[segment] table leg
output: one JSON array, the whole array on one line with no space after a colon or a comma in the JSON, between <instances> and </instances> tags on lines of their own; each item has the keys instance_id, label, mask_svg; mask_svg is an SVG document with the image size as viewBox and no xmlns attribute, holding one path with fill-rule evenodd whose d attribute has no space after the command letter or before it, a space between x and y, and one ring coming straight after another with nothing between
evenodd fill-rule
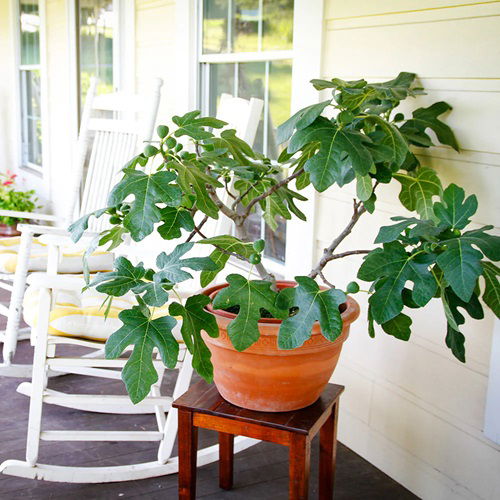
<instances>
[{"instance_id":1,"label":"table leg","mask_svg":"<svg viewBox=\"0 0 500 500\"><path fill-rule=\"evenodd\" d=\"M193 425L193 413L189 411L178 410L178 444L179 466L179 500L194 500L196 495L196 477L197 455L198 428Z\"/></svg>"},{"instance_id":2,"label":"table leg","mask_svg":"<svg viewBox=\"0 0 500 500\"><path fill-rule=\"evenodd\" d=\"M289 496L290 500L306 500L308 496L308 487L310 464L310 451L311 447L309 437L301 434L292 434L289 449Z\"/></svg>"},{"instance_id":3,"label":"table leg","mask_svg":"<svg viewBox=\"0 0 500 500\"><path fill-rule=\"evenodd\" d=\"M319 472L319 500L331 500L333 496L335 475L336 458L337 438L338 400L332 408L332 412L320 430L320 449Z\"/></svg>"},{"instance_id":4,"label":"table leg","mask_svg":"<svg viewBox=\"0 0 500 500\"><path fill-rule=\"evenodd\" d=\"M232 488L233 484L233 469L234 447L234 435L222 432L219 432L219 484L221 488L228 490Z\"/></svg>"}]
</instances>

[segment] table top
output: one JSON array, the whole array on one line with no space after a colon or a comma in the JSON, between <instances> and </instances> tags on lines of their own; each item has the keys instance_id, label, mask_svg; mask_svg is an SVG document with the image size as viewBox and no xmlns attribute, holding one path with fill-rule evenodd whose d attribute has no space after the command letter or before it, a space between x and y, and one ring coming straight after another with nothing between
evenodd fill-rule
<instances>
[{"instance_id":1,"label":"table top","mask_svg":"<svg viewBox=\"0 0 500 500\"><path fill-rule=\"evenodd\" d=\"M286 412L260 412L246 409L233 405L222 398L214 384L209 384L202 380L194 385L183 395L173 402L172 406L179 409L197 412L244 422L257 424L307 435L325 412L329 411L344 390L344 386L333 384L328 384L318 400L304 409Z\"/></svg>"}]
</instances>

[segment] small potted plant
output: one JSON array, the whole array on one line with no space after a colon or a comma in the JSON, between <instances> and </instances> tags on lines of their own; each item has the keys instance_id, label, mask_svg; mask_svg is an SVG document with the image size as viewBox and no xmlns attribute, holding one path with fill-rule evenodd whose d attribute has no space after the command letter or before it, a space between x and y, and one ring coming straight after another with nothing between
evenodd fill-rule
<instances>
[{"instance_id":1,"label":"small potted plant","mask_svg":"<svg viewBox=\"0 0 500 500\"><path fill-rule=\"evenodd\" d=\"M0 210L8 210L20 212L33 212L36 207L36 199L34 190L23 191L15 189L15 180L18 174L13 174L8 169L6 173L0 173L1 182L0 183ZM20 232L17 229L17 223L26 219L10 216L0 216L0 236L19 236Z\"/></svg>"},{"instance_id":2,"label":"small potted plant","mask_svg":"<svg viewBox=\"0 0 500 500\"><path fill-rule=\"evenodd\" d=\"M97 274L89 284L111 297L134 292L138 305L118 315L124 325L107 340L106 356L118 357L129 344L135 347L121 374L133 402L142 401L157 378L152 362L153 348L157 348L166 366L175 367L180 346L171 331L179 320L183 341L193 356L194 369L208 381L214 380L221 394L232 403L251 409L273 411L293 410L314 403L331 376L352 322L359 316L359 306L351 296L360 290L356 281L341 290L324 277L324 268L333 260L366 253L356 277L369 283L368 334L375 336L375 322L389 335L408 341L412 319L403 311L424 307L432 300L441 300L448 325L444 341L458 359L465 362L464 336L460 331L465 312L474 318L482 318L483 310L479 298L499 315L497 266L500 252L499 238L488 233L492 226L468 230L470 219L477 209L477 199L454 184L443 187L436 172L421 163L411 148L433 146L432 133L440 144L459 150L453 131L439 118L452 108L443 101L413 111L410 117L395 110L402 101L424 92L415 85L415 73L401 73L393 80L381 83L336 80L312 80L315 89L329 91L328 99L299 111L278 128L278 142L287 144L276 163L255 152L220 120L200 117L197 111L173 117L174 129L158 126L159 140L124 165L123 177L109 196L108 207L83 217L69 228L76 241L87 229L89 217L109 213L112 226L98 236L88 250L89 254L99 245L118 246L126 233L139 242L156 230L163 239L179 241L173 252L158 254L155 270L133 264L123 256L116 259L114 272ZM299 192L311 183L318 192L352 183L357 184L352 215L307 276L296 276L294 282L277 281L266 269L261 259L265 241L249 241L244 221L259 207L266 224L275 229L277 217L306 219L298 205L306 198ZM374 250L354 249L337 253L337 249L361 218L375 211L379 184L399 183L401 205L416 214L412 217L394 217L394 224L380 229ZM239 259L260 274L260 280L241 274L229 274L226 283L208 287L231 259ZM204 232L206 221L223 216L232 219L235 232L208 237ZM181 301L177 289L193 277L188 270L201 271L200 284L206 289ZM194 246L211 248L209 257L186 256ZM193 147L187 152L178 140L188 137ZM212 129L223 129L217 136Z\"/></svg>"}]
</instances>

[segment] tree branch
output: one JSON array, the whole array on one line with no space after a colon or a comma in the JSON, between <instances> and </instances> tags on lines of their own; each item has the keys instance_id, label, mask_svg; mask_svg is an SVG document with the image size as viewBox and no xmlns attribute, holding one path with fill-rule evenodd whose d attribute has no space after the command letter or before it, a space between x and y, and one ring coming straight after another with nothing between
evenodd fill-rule
<instances>
[{"instance_id":1,"label":"tree branch","mask_svg":"<svg viewBox=\"0 0 500 500\"><path fill-rule=\"evenodd\" d=\"M274 185L265 192L260 195L252 200L247 206L242 216L245 220L250 214L251 210L253 206L266 198L271 195L279 189L301 175L304 171L304 167L302 167L295 172L295 173L288 177L282 180Z\"/></svg>"},{"instance_id":2,"label":"tree branch","mask_svg":"<svg viewBox=\"0 0 500 500\"><path fill-rule=\"evenodd\" d=\"M235 199L231 206L231 209L234 210L236 209L238 205L245 197L255 186L261 182L261 179L259 178L260 179L256 181L249 186L246 191Z\"/></svg>"},{"instance_id":3,"label":"tree branch","mask_svg":"<svg viewBox=\"0 0 500 500\"><path fill-rule=\"evenodd\" d=\"M337 238L335 238L328 248L324 249L323 255L318 264L315 268L311 270L309 277L314 279L323 269L327 263L331 261L334 254L333 253L343 240L349 235L361 216L366 212L366 208L362 206L362 202L354 200L353 213L352 217L347 225ZM337 254L336 258L341 258L342 254ZM347 251L343 253L350 255Z\"/></svg>"},{"instance_id":4,"label":"tree branch","mask_svg":"<svg viewBox=\"0 0 500 500\"><path fill-rule=\"evenodd\" d=\"M206 214L200 223L196 226L195 227L186 240L186 243L190 241L197 233L200 234L200 231L201 229L208 220L208 216Z\"/></svg>"},{"instance_id":5,"label":"tree branch","mask_svg":"<svg viewBox=\"0 0 500 500\"><path fill-rule=\"evenodd\" d=\"M212 200L223 214L234 221L238 225L242 220L242 216L235 211L230 208L223 203L218 196L214 187L207 184L206 186L208 194Z\"/></svg>"}]
</instances>

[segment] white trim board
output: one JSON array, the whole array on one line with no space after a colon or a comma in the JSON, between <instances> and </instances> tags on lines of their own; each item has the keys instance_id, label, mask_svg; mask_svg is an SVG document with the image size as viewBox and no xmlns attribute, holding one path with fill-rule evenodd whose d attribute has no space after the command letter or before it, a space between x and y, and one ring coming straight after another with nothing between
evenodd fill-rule
<instances>
[{"instance_id":1,"label":"white trim board","mask_svg":"<svg viewBox=\"0 0 500 500\"><path fill-rule=\"evenodd\" d=\"M311 79L318 78L321 74L323 36L324 28L324 0L296 0L294 10L294 46L293 50L294 54L292 73L292 97L291 110L292 114L303 107L319 102L320 94L310 83ZM314 262L316 241L315 220L317 206L315 190L310 187L300 192L310 200L300 204L300 208L307 217L307 223L295 218L287 222L287 239L285 265L285 277L289 278L309 272Z\"/></svg>"},{"instance_id":2,"label":"white trim board","mask_svg":"<svg viewBox=\"0 0 500 500\"><path fill-rule=\"evenodd\" d=\"M487 438L500 445L500 322L497 318L493 332L490 369L485 415L484 433Z\"/></svg>"}]
</instances>

